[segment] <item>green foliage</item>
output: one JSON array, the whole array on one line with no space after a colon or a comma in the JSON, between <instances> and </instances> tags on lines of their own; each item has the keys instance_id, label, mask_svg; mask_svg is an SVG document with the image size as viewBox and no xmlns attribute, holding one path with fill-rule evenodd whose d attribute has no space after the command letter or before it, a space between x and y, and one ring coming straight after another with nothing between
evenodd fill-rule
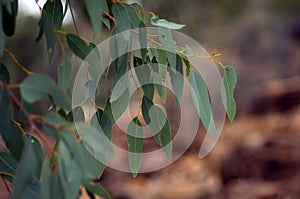
<instances>
[{"instance_id":1,"label":"green foliage","mask_svg":"<svg viewBox=\"0 0 300 199\"><path fill-rule=\"evenodd\" d=\"M1 57L0 74L0 134L9 152L0 152L0 175L12 183L12 191L11 198L55 198L60 199L65 198L72 199L78 198L80 194L80 187L84 187L91 198L95 198L95 194L105 198L110 198L109 194L102 185L98 182L102 175L108 159L115 154L111 143L113 126L129 106L130 98L130 85L134 83L137 89L138 101L138 112L126 128L129 156L129 165L133 176L136 177L140 169L144 140L144 132L141 121L145 121L153 135L153 142L157 143L168 161L172 160L172 152L173 148L171 127L167 115L161 107L154 103L158 95L164 104L168 100L166 80L170 79L177 105L181 102L184 86L184 77L188 78L195 107L205 128L212 136L217 137L217 132L214 122L209 95L206 84L202 76L197 73L189 58L194 55L188 46L184 47L177 45L173 39L172 30L177 30L186 26L161 19L153 13L144 11L141 5L136 3L130 4L123 1L115 1L109 6L106 0L85 0L84 2L92 26L96 34L100 35L103 25L111 30L112 36L128 30L128 38L125 34L120 38L111 41L108 51L119 55L105 71L100 64L102 58L99 51L94 43L82 37L75 24L75 33L64 31L63 20L67 10L72 8L67 0L63 11L62 0L47 0L43 6L39 23L40 30L37 40L38 42L44 34L46 39L48 59L58 67L57 77L50 77L44 74L33 73L17 62L15 58L9 50L4 48L6 37L13 36L15 28L18 5L18 0L6 1L1 1L0 18L0 56L5 51L27 75L19 85L20 98L12 89L17 85L10 82L10 74ZM74 60L75 56L83 61L85 67L88 80L85 85L87 91L81 105L93 104L97 112L87 114L81 106L71 108L69 94L72 87L72 77ZM234 91L237 78L234 69L230 67L225 67L223 80L220 86L223 103L230 121L234 120L236 109L236 103L234 99ZM94 95L90 91L96 86L94 79L101 70L112 77L111 94L107 97L105 106L98 105L91 99ZM30 107L47 97L52 105L44 115L31 114ZM152 40L144 28L146 23L159 27L156 41ZM128 49L129 34L140 47L140 50L121 54L124 49ZM109 87L106 81L99 84ZM52 138L53 142L49 142L48 136ZM57 53L54 49L61 49ZM59 43L60 48L55 47Z\"/></svg>"}]
</instances>

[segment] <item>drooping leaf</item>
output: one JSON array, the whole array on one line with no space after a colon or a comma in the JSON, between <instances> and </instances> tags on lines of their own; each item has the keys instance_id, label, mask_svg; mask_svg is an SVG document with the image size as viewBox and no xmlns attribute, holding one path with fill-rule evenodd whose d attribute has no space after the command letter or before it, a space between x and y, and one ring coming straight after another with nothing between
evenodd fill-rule
<instances>
[{"instance_id":1,"label":"drooping leaf","mask_svg":"<svg viewBox=\"0 0 300 199\"><path fill-rule=\"evenodd\" d=\"M172 34L171 30L163 28L159 28L158 30L159 40L160 41L162 45L162 49L165 51L168 61L168 62L172 68L176 69L176 54L175 45Z\"/></svg>"},{"instance_id":2,"label":"drooping leaf","mask_svg":"<svg viewBox=\"0 0 300 199\"><path fill-rule=\"evenodd\" d=\"M135 57L134 58L133 63L134 61L135 72L139 81L142 86L143 91L145 96L146 96L150 99L153 99L154 95L154 85L151 80L151 70L149 66L150 65L143 65L142 59Z\"/></svg>"},{"instance_id":3,"label":"drooping leaf","mask_svg":"<svg viewBox=\"0 0 300 199\"><path fill-rule=\"evenodd\" d=\"M21 84L21 88L20 88L23 99L30 103L33 103L43 98L48 95L50 95L54 102L56 107L61 108L67 109L68 110L70 109L70 105L65 96L62 90L56 85L54 81L47 76L39 74L35 74L27 77Z\"/></svg>"},{"instance_id":4,"label":"drooping leaf","mask_svg":"<svg viewBox=\"0 0 300 199\"><path fill-rule=\"evenodd\" d=\"M159 106L153 106L149 111L150 119L151 117L151 122L149 125L149 127L153 134L155 134L154 137L161 147L165 155L168 160L171 160L172 152L172 139L170 131L170 127L169 122L166 116Z\"/></svg>"},{"instance_id":5,"label":"drooping leaf","mask_svg":"<svg viewBox=\"0 0 300 199\"><path fill-rule=\"evenodd\" d=\"M127 128L127 140L128 144L129 158L130 168L134 177L136 177L138 172L140 163L141 155L143 147L144 137L143 129L141 124L137 117L130 122Z\"/></svg>"},{"instance_id":6,"label":"drooping leaf","mask_svg":"<svg viewBox=\"0 0 300 199\"><path fill-rule=\"evenodd\" d=\"M130 73L125 73L118 81L113 88L110 98L110 102L113 102L120 98L121 95L129 88L130 80Z\"/></svg>"},{"instance_id":7,"label":"drooping leaf","mask_svg":"<svg viewBox=\"0 0 300 199\"><path fill-rule=\"evenodd\" d=\"M15 123L12 120L12 111L10 108L9 104L9 100L10 100L8 92L1 87L0 88L0 108L1 106L0 113L0 127L1 125L0 132L3 140L6 146L15 158L18 160L22 157L21 156L23 148L23 143L22 134Z\"/></svg>"},{"instance_id":8,"label":"drooping leaf","mask_svg":"<svg viewBox=\"0 0 300 199\"><path fill-rule=\"evenodd\" d=\"M84 186L87 190L88 192L93 193L106 199L110 199L111 197L107 190L100 184L99 183L95 184L91 184L90 182L86 182L85 181Z\"/></svg>"},{"instance_id":9,"label":"drooping leaf","mask_svg":"<svg viewBox=\"0 0 300 199\"><path fill-rule=\"evenodd\" d=\"M147 52L147 31L145 27L145 24L142 22L140 22L139 29L140 27L139 32L139 39L141 51L142 59L142 64L145 61Z\"/></svg>"},{"instance_id":10,"label":"drooping leaf","mask_svg":"<svg viewBox=\"0 0 300 199\"><path fill-rule=\"evenodd\" d=\"M203 124L206 129L212 136L216 138L217 137L217 133L212 113L209 95L207 89L206 84L204 80L199 74L194 71L191 71L189 76L189 80L193 99L193 101L199 116Z\"/></svg>"},{"instance_id":11,"label":"drooping leaf","mask_svg":"<svg viewBox=\"0 0 300 199\"><path fill-rule=\"evenodd\" d=\"M62 184L64 192L64 198L76 199L78 197L79 193L79 189L82 179L82 175L80 167L76 163L69 150L64 142L59 142L58 147L59 151L58 158L59 167L58 167L62 180Z\"/></svg>"},{"instance_id":12,"label":"drooping leaf","mask_svg":"<svg viewBox=\"0 0 300 199\"><path fill-rule=\"evenodd\" d=\"M9 72L4 64L1 63L0 66L0 81L2 81L6 83L9 83L10 81L10 77Z\"/></svg>"},{"instance_id":13,"label":"drooping leaf","mask_svg":"<svg viewBox=\"0 0 300 199\"><path fill-rule=\"evenodd\" d=\"M124 113L129 104L130 96L129 91L127 88L124 93L120 96L120 98L115 101L111 103L111 108L114 122L115 121Z\"/></svg>"},{"instance_id":14,"label":"drooping leaf","mask_svg":"<svg viewBox=\"0 0 300 199\"><path fill-rule=\"evenodd\" d=\"M139 17L140 20L143 21L144 21L144 17L145 17L143 8L140 4L136 3L132 3L131 6L135 8L137 11L138 9L137 13Z\"/></svg>"},{"instance_id":15,"label":"drooping leaf","mask_svg":"<svg viewBox=\"0 0 300 199\"><path fill-rule=\"evenodd\" d=\"M61 1L62 0L53 0L51 1L47 1L43 7L43 10L51 16L51 21L55 29L61 29L64 14L63 13L63 7Z\"/></svg>"},{"instance_id":16,"label":"drooping leaf","mask_svg":"<svg viewBox=\"0 0 300 199\"><path fill-rule=\"evenodd\" d=\"M146 97L143 97L142 104L142 114L146 123L149 127L153 134L156 141L161 147L167 158L169 160L171 159L172 151L172 144L171 142L172 140L170 132L170 126L167 118L164 113L159 107L154 105L152 101Z\"/></svg>"},{"instance_id":17,"label":"drooping leaf","mask_svg":"<svg viewBox=\"0 0 300 199\"><path fill-rule=\"evenodd\" d=\"M90 53L91 49L82 39L77 36L73 34L67 34L66 37L67 42L69 46L73 53L83 60L86 58L89 53Z\"/></svg>"},{"instance_id":18,"label":"drooping leaf","mask_svg":"<svg viewBox=\"0 0 300 199\"><path fill-rule=\"evenodd\" d=\"M221 91L222 97L222 101L225 107L228 117L231 123L233 121L236 113L236 103L234 98L234 94L235 86L237 81L237 77L234 68L230 66L226 66L224 73L224 76L222 82Z\"/></svg>"},{"instance_id":19,"label":"drooping leaf","mask_svg":"<svg viewBox=\"0 0 300 199\"><path fill-rule=\"evenodd\" d=\"M50 165L49 160L50 159L46 158L43 164L43 166L41 178L40 194L40 198L47 199L51 199L51 189L50 172Z\"/></svg>"},{"instance_id":20,"label":"drooping leaf","mask_svg":"<svg viewBox=\"0 0 300 199\"><path fill-rule=\"evenodd\" d=\"M183 75L183 69L181 57L178 55L176 55L177 60L176 61L176 70L173 70L175 69L169 67L168 69L170 74L172 86L175 93L176 102L178 105L181 98L183 91L184 78Z\"/></svg>"},{"instance_id":21,"label":"drooping leaf","mask_svg":"<svg viewBox=\"0 0 300 199\"><path fill-rule=\"evenodd\" d=\"M128 30L132 28L138 28L140 23L139 17L138 16L136 12L132 7L124 5L120 3L114 3L112 6L112 12L114 17L115 17L117 24L117 25L119 32L124 32L122 31Z\"/></svg>"},{"instance_id":22,"label":"drooping leaf","mask_svg":"<svg viewBox=\"0 0 300 199\"><path fill-rule=\"evenodd\" d=\"M107 158L113 156L114 153L109 139L107 138L103 132L99 133L98 129L90 125L84 123L80 123L76 125L78 134L82 137L82 142L86 148L90 153L95 155L96 158L102 160L100 159L104 157Z\"/></svg>"},{"instance_id":23,"label":"drooping leaf","mask_svg":"<svg viewBox=\"0 0 300 199\"><path fill-rule=\"evenodd\" d=\"M0 152L0 174L3 175L11 182L15 173L17 166L17 162L13 156L10 153Z\"/></svg>"},{"instance_id":24,"label":"drooping leaf","mask_svg":"<svg viewBox=\"0 0 300 199\"><path fill-rule=\"evenodd\" d=\"M13 0L8 3L4 4L2 4L2 28L6 36L11 36L14 34L15 30L16 19L18 11L18 0Z\"/></svg>"},{"instance_id":25,"label":"drooping leaf","mask_svg":"<svg viewBox=\"0 0 300 199\"><path fill-rule=\"evenodd\" d=\"M178 24L176 23L170 22L164 19L159 19L159 17L157 16L153 16L151 19L151 24L155 26L162 27L170 29L178 30L183 28L184 27L186 26L182 24Z\"/></svg>"},{"instance_id":26,"label":"drooping leaf","mask_svg":"<svg viewBox=\"0 0 300 199\"><path fill-rule=\"evenodd\" d=\"M40 175L42 171L43 161L43 151L40 143L38 139L34 136L30 134L25 134L24 137L25 140L29 140L33 148L35 157L36 161L36 171L35 169L34 178L35 176L38 180L40 177Z\"/></svg>"},{"instance_id":27,"label":"drooping leaf","mask_svg":"<svg viewBox=\"0 0 300 199\"><path fill-rule=\"evenodd\" d=\"M13 199L18 199L21 197L27 186L29 186L32 181L37 169L38 165L35 155L35 153L33 145L30 140L31 139L27 139L25 143L25 147L20 162L17 167L16 173L12 183L12 193L10 198Z\"/></svg>"},{"instance_id":28,"label":"drooping leaf","mask_svg":"<svg viewBox=\"0 0 300 199\"><path fill-rule=\"evenodd\" d=\"M65 94L68 91L71 81L72 61L66 58L65 57L63 64L59 67L58 72L58 86Z\"/></svg>"},{"instance_id":29,"label":"drooping leaf","mask_svg":"<svg viewBox=\"0 0 300 199\"><path fill-rule=\"evenodd\" d=\"M42 29L40 35L37 39L38 41L43 34L44 31L45 33L47 48L48 56L50 61L52 62L54 57L54 53L56 42L57 41L55 33L53 32L54 28L54 26L51 19L51 15L49 13L45 13L45 15L44 15L39 23Z\"/></svg>"},{"instance_id":30,"label":"drooping leaf","mask_svg":"<svg viewBox=\"0 0 300 199\"><path fill-rule=\"evenodd\" d=\"M99 35L102 22L104 17L103 16L102 10L106 12L108 12L107 2L103 0L99 1L100 0L85 0L85 3L93 28L97 35Z\"/></svg>"}]
</instances>

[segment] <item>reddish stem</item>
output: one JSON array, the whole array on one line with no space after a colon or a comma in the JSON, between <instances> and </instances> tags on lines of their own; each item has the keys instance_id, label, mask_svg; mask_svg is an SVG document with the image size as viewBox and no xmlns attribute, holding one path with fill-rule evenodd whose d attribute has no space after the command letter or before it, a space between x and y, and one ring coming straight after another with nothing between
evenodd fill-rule
<instances>
[{"instance_id":1,"label":"reddish stem","mask_svg":"<svg viewBox=\"0 0 300 199\"><path fill-rule=\"evenodd\" d=\"M70 4L70 0L67 0L70 8L72 18L74 26L77 36L79 36L79 32L77 26L74 15L71 3Z\"/></svg>"},{"instance_id":2,"label":"reddish stem","mask_svg":"<svg viewBox=\"0 0 300 199\"><path fill-rule=\"evenodd\" d=\"M11 191L4 177L3 176L2 174L1 177L1 178L6 188L9 193L10 195L11 193Z\"/></svg>"}]
</instances>

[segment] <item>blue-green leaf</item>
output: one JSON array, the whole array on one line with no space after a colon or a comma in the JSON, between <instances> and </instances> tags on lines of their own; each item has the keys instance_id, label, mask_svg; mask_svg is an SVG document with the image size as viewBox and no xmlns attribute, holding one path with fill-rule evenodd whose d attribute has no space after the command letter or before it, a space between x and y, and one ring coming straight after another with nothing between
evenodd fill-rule
<instances>
[{"instance_id":1,"label":"blue-green leaf","mask_svg":"<svg viewBox=\"0 0 300 199\"><path fill-rule=\"evenodd\" d=\"M142 104L142 114L146 123L149 127L152 132L157 143L160 145L168 160L170 160L172 155L172 140L170 132L170 127L169 122L166 116L162 110L157 106L155 106L151 100L146 97L143 97Z\"/></svg>"},{"instance_id":2,"label":"blue-green leaf","mask_svg":"<svg viewBox=\"0 0 300 199\"><path fill-rule=\"evenodd\" d=\"M136 177L139 169L141 155L143 147L144 137L143 129L141 124L137 117L130 122L127 128L127 140L128 144L129 158L130 168L134 177Z\"/></svg>"},{"instance_id":3,"label":"blue-green leaf","mask_svg":"<svg viewBox=\"0 0 300 199\"><path fill-rule=\"evenodd\" d=\"M216 138L217 136L217 132L215 126L215 124L213 118L211 107L209 96L207 89L206 84L204 80L199 74L194 71L191 71L189 76L189 80L193 99L193 101L199 116L203 124L206 129L212 136Z\"/></svg>"},{"instance_id":4,"label":"blue-green leaf","mask_svg":"<svg viewBox=\"0 0 300 199\"><path fill-rule=\"evenodd\" d=\"M85 3L93 28L97 35L99 35L102 21L104 17L103 18L102 10L106 12L108 12L107 2L103 0L85 0Z\"/></svg>"},{"instance_id":5,"label":"blue-green leaf","mask_svg":"<svg viewBox=\"0 0 300 199\"><path fill-rule=\"evenodd\" d=\"M107 190L100 184L99 183L95 184L91 184L90 182L85 182L84 185L88 192L93 193L106 199L110 199L111 197Z\"/></svg>"},{"instance_id":6,"label":"blue-green leaf","mask_svg":"<svg viewBox=\"0 0 300 199\"><path fill-rule=\"evenodd\" d=\"M176 103L179 104L183 91L184 78L183 75L183 69L181 57L178 55L176 55L177 60L176 61L176 67L175 71L173 68L168 68L169 70L170 75L171 79L171 84L172 82L173 89L175 93Z\"/></svg>"},{"instance_id":7,"label":"blue-green leaf","mask_svg":"<svg viewBox=\"0 0 300 199\"><path fill-rule=\"evenodd\" d=\"M234 68L230 66L226 66L224 73L224 76L222 82L221 91L222 97L222 101L225 107L228 117L231 123L233 121L236 113L236 103L234 97L234 92L237 80L237 77Z\"/></svg>"},{"instance_id":8,"label":"blue-green leaf","mask_svg":"<svg viewBox=\"0 0 300 199\"><path fill-rule=\"evenodd\" d=\"M38 164L35 155L35 153L33 145L30 140L31 139L27 139L25 145L24 151L23 152L22 157L16 171L14 179L12 183L12 190L11 199L19 199L24 191L25 191L26 187L30 185L38 167Z\"/></svg>"},{"instance_id":9,"label":"blue-green leaf","mask_svg":"<svg viewBox=\"0 0 300 199\"><path fill-rule=\"evenodd\" d=\"M162 45L162 49L165 51L168 61L168 62L172 68L176 69L176 52L175 45L172 34L171 30L163 28L159 28L161 29L158 29L159 41L160 41Z\"/></svg>"},{"instance_id":10,"label":"blue-green leaf","mask_svg":"<svg viewBox=\"0 0 300 199\"><path fill-rule=\"evenodd\" d=\"M65 96L62 90L56 85L54 81L47 76L39 74L35 74L27 77L22 83L20 88L23 99L30 103L33 103L43 98L48 95L50 95L54 102L57 108L59 108L70 109L70 105Z\"/></svg>"},{"instance_id":11,"label":"blue-green leaf","mask_svg":"<svg viewBox=\"0 0 300 199\"><path fill-rule=\"evenodd\" d=\"M63 64L59 67L58 72L58 87L65 93L67 93L68 90L71 82L71 78L72 64L71 60L70 60L67 58L65 58Z\"/></svg>"},{"instance_id":12,"label":"blue-green leaf","mask_svg":"<svg viewBox=\"0 0 300 199\"><path fill-rule=\"evenodd\" d=\"M83 60L84 60L91 51L92 50L82 39L77 36L73 34L67 34L66 37L67 42L69 46L73 53Z\"/></svg>"},{"instance_id":13,"label":"blue-green leaf","mask_svg":"<svg viewBox=\"0 0 300 199\"><path fill-rule=\"evenodd\" d=\"M182 24L178 24L176 23L170 22L164 19L159 19L159 17L157 16L153 16L151 19L151 24L155 26L162 27L170 29L178 30L183 28L184 27L186 26Z\"/></svg>"},{"instance_id":14,"label":"blue-green leaf","mask_svg":"<svg viewBox=\"0 0 300 199\"><path fill-rule=\"evenodd\" d=\"M14 175L17 167L17 162L13 156L9 153L0 152L0 174L5 176L9 181L12 181Z\"/></svg>"}]
</instances>

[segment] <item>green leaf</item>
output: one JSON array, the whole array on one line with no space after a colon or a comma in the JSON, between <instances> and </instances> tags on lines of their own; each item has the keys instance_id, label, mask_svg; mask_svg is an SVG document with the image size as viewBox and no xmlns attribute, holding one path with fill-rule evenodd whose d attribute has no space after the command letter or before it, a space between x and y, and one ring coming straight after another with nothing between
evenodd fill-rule
<instances>
[{"instance_id":1,"label":"green leaf","mask_svg":"<svg viewBox=\"0 0 300 199\"><path fill-rule=\"evenodd\" d=\"M215 126L215 124L213 118L211 107L209 96L207 89L206 84L203 78L194 71L191 71L189 77L190 85L192 93L193 101L199 116L203 124L206 129L212 136L216 138L217 136L217 132Z\"/></svg>"},{"instance_id":2,"label":"green leaf","mask_svg":"<svg viewBox=\"0 0 300 199\"><path fill-rule=\"evenodd\" d=\"M115 101L111 103L111 109L114 120L115 121L122 115L128 106L129 104L130 96L129 91L127 88L124 93L120 96L120 98Z\"/></svg>"},{"instance_id":3,"label":"green leaf","mask_svg":"<svg viewBox=\"0 0 300 199\"><path fill-rule=\"evenodd\" d=\"M143 97L142 104L142 114L146 123L149 127L152 132L157 143L160 145L168 160L170 160L172 155L172 140L170 132L170 126L167 118L164 113L159 107L154 105L152 101L146 97Z\"/></svg>"},{"instance_id":4,"label":"green leaf","mask_svg":"<svg viewBox=\"0 0 300 199\"><path fill-rule=\"evenodd\" d=\"M67 34L66 37L67 42L69 46L73 53L83 60L86 58L89 53L90 53L91 49L82 39L73 34Z\"/></svg>"},{"instance_id":5,"label":"green leaf","mask_svg":"<svg viewBox=\"0 0 300 199\"><path fill-rule=\"evenodd\" d=\"M99 183L95 184L91 184L90 182L85 182L84 185L88 192L93 193L106 199L110 199L111 197L107 190L100 184Z\"/></svg>"},{"instance_id":6,"label":"green leaf","mask_svg":"<svg viewBox=\"0 0 300 199\"><path fill-rule=\"evenodd\" d=\"M54 102L57 107L66 109L70 109L70 105L65 96L62 90L56 85L54 81L47 76L39 74L35 74L27 77L22 83L20 88L23 99L30 103L33 103L43 98L48 95L50 95Z\"/></svg>"},{"instance_id":7,"label":"green leaf","mask_svg":"<svg viewBox=\"0 0 300 199\"><path fill-rule=\"evenodd\" d=\"M2 20L2 28L4 32L7 36L11 36L14 34L15 30L16 19L18 11L18 0L13 0L11 1L5 5L3 3L2 8L2 18L6 20ZM0 9L1 11L1 7Z\"/></svg>"},{"instance_id":8,"label":"green leaf","mask_svg":"<svg viewBox=\"0 0 300 199\"><path fill-rule=\"evenodd\" d=\"M118 81L113 88L110 98L110 102L113 102L119 99L122 94L129 88L130 80L130 73L125 73Z\"/></svg>"},{"instance_id":9,"label":"green leaf","mask_svg":"<svg viewBox=\"0 0 300 199\"><path fill-rule=\"evenodd\" d=\"M166 116L160 107L154 105L149 111L150 119L151 117L151 122L149 125L149 127L153 134L155 134L154 136L157 142L158 142L166 156L168 160L171 160L172 152L172 139L170 131L170 127L169 122Z\"/></svg>"},{"instance_id":10,"label":"green leaf","mask_svg":"<svg viewBox=\"0 0 300 199\"><path fill-rule=\"evenodd\" d=\"M150 83L151 81L151 70L149 66L150 65L143 65L142 59L135 57L134 58L134 66L135 72L139 81L142 86L143 91L145 96L146 96L150 99L153 99L154 95L154 84Z\"/></svg>"},{"instance_id":11,"label":"green leaf","mask_svg":"<svg viewBox=\"0 0 300 199\"><path fill-rule=\"evenodd\" d=\"M139 169L140 162L142 150L143 149L144 135L143 129L141 123L138 119L137 117L130 122L127 128L127 140L128 144L129 158L130 168L134 177L136 177Z\"/></svg>"},{"instance_id":12,"label":"green leaf","mask_svg":"<svg viewBox=\"0 0 300 199\"><path fill-rule=\"evenodd\" d=\"M75 199L78 197L79 193L79 189L82 179L82 175L80 167L77 165L69 150L65 144L64 142L59 142L58 147L59 151L58 158L59 167L58 167L60 174L62 178L62 183L64 191L64 198Z\"/></svg>"},{"instance_id":13,"label":"green leaf","mask_svg":"<svg viewBox=\"0 0 300 199\"><path fill-rule=\"evenodd\" d=\"M129 30L131 25L130 24L130 19L125 7L125 6L119 3L113 3L112 8L112 13L115 18L117 25L119 31L121 32L127 30Z\"/></svg>"},{"instance_id":14,"label":"green leaf","mask_svg":"<svg viewBox=\"0 0 300 199\"><path fill-rule=\"evenodd\" d=\"M182 57L182 59L186 67L186 76L189 77L191 67L190 62L188 58L188 57L181 55Z\"/></svg>"},{"instance_id":15,"label":"green leaf","mask_svg":"<svg viewBox=\"0 0 300 199\"><path fill-rule=\"evenodd\" d=\"M152 72L152 74L153 82L157 83L155 85L159 95L162 100L163 103L166 103L167 95L167 89L165 83L162 79L160 74L156 72Z\"/></svg>"},{"instance_id":16,"label":"green leaf","mask_svg":"<svg viewBox=\"0 0 300 199\"><path fill-rule=\"evenodd\" d=\"M139 29L140 27L139 32L139 39L141 51L142 59L142 64L145 61L147 52L147 32L145 28L145 24L142 22L140 22Z\"/></svg>"},{"instance_id":17,"label":"green leaf","mask_svg":"<svg viewBox=\"0 0 300 199\"><path fill-rule=\"evenodd\" d=\"M102 129L105 135L111 140L112 132L112 124L110 119L106 112L102 111L104 110L98 109L97 110L97 111L95 115L93 115L97 117L97 121Z\"/></svg>"},{"instance_id":18,"label":"green leaf","mask_svg":"<svg viewBox=\"0 0 300 199\"><path fill-rule=\"evenodd\" d=\"M4 64L1 63L0 66L0 81L2 81L8 84L10 81L10 77L9 72Z\"/></svg>"},{"instance_id":19,"label":"green leaf","mask_svg":"<svg viewBox=\"0 0 300 199\"><path fill-rule=\"evenodd\" d=\"M97 129L94 127L90 125L84 123L80 123L76 125L78 134L82 137L82 142L86 148L91 154L95 155L96 158L102 159L103 157L107 158L113 156L114 153L109 139L105 136L104 132L98 132L99 129Z\"/></svg>"},{"instance_id":20,"label":"green leaf","mask_svg":"<svg viewBox=\"0 0 300 199\"><path fill-rule=\"evenodd\" d=\"M42 175L41 179L40 194L40 198L47 199L51 199L51 188L50 171L50 165L49 160L50 159L46 158L43 164Z\"/></svg>"},{"instance_id":21,"label":"green leaf","mask_svg":"<svg viewBox=\"0 0 300 199\"><path fill-rule=\"evenodd\" d=\"M45 34L47 47L48 56L50 61L52 62L54 57L54 53L56 41L57 41L55 33L53 32L54 28L53 24L51 20L51 15L48 13L46 13L42 18L39 24L40 24L42 30L41 31L43 32L44 30ZM41 34L40 32L41 36L42 36L42 33ZM37 39L39 39L38 37Z\"/></svg>"},{"instance_id":22,"label":"green leaf","mask_svg":"<svg viewBox=\"0 0 300 199\"><path fill-rule=\"evenodd\" d=\"M168 59L168 62L172 68L176 69L176 52L175 45L172 34L171 30L167 29L158 29L159 41L161 42L162 46L162 48L165 52Z\"/></svg>"},{"instance_id":23,"label":"green leaf","mask_svg":"<svg viewBox=\"0 0 300 199\"><path fill-rule=\"evenodd\" d=\"M40 177L40 175L42 171L43 159L43 153L41 145L38 139L32 135L28 134L25 134L24 137L25 140L29 140L33 148L36 161L37 165L36 170L34 174L34 178L35 176L38 180Z\"/></svg>"},{"instance_id":24,"label":"green leaf","mask_svg":"<svg viewBox=\"0 0 300 199\"><path fill-rule=\"evenodd\" d=\"M231 123L234 120L236 112L236 103L234 97L234 92L237 80L237 77L234 68L230 66L226 66L225 68L224 75L222 82L221 91L222 97L222 101L225 107L228 117Z\"/></svg>"},{"instance_id":25,"label":"green leaf","mask_svg":"<svg viewBox=\"0 0 300 199\"><path fill-rule=\"evenodd\" d=\"M133 3L130 5L138 10L140 11L137 11L138 16L140 20L140 21L144 21L144 15L145 17L143 8L140 4L136 3Z\"/></svg>"},{"instance_id":26,"label":"green leaf","mask_svg":"<svg viewBox=\"0 0 300 199\"><path fill-rule=\"evenodd\" d=\"M103 4L104 5L106 5L106 1L92 0L85 0L85 3L90 20L94 30L95 31L97 35L99 35L102 22L101 23L100 17L102 16L102 12L101 12Z\"/></svg>"},{"instance_id":27,"label":"green leaf","mask_svg":"<svg viewBox=\"0 0 300 199\"><path fill-rule=\"evenodd\" d=\"M168 68L170 73L171 81L172 86L175 93L176 103L179 104L183 91L184 80L183 73L183 69L181 57L178 55L176 55L177 60L176 61L176 67L175 71L173 68Z\"/></svg>"},{"instance_id":28,"label":"green leaf","mask_svg":"<svg viewBox=\"0 0 300 199\"><path fill-rule=\"evenodd\" d=\"M2 138L4 141L6 146L12 154L17 160L19 160L21 156L23 148L23 142L22 135L20 131L16 125L12 120L12 110L10 109L9 100L10 100L8 92L1 87L0 88L0 108L1 106L0 113L0 124L1 128L0 131Z\"/></svg>"},{"instance_id":29,"label":"green leaf","mask_svg":"<svg viewBox=\"0 0 300 199\"><path fill-rule=\"evenodd\" d=\"M30 140L31 139L27 139L25 143L25 147L23 152L22 157L16 171L15 176L12 183L12 190L13 190L10 198L13 199L19 199L26 188L32 181L32 179L35 174L38 167L38 164L35 155L35 153L33 145Z\"/></svg>"},{"instance_id":30,"label":"green leaf","mask_svg":"<svg viewBox=\"0 0 300 199\"><path fill-rule=\"evenodd\" d=\"M65 58L64 61L64 63L59 67L58 72L58 86L64 93L68 93L67 92L70 86L71 81L72 63L68 58Z\"/></svg>"},{"instance_id":31,"label":"green leaf","mask_svg":"<svg viewBox=\"0 0 300 199\"><path fill-rule=\"evenodd\" d=\"M151 18L151 24L155 26L162 27L170 29L177 30L181 29L186 26L182 24L178 24L176 23L170 22L164 19L159 19L159 17L158 16L154 16L152 17Z\"/></svg>"},{"instance_id":32,"label":"green leaf","mask_svg":"<svg viewBox=\"0 0 300 199\"><path fill-rule=\"evenodd\" d=\"M0 173L1 175L5 175L8 180L11 181L12 181L14 175L17 167L17 162L13 156L9 153L0 152Z\"/></svg>"},{"instance_id":33,"label":"green leaf","mask_svg":"<svg viewBox=\"0 0 300 199\"><path fill-rule=\"evenodd\" d=\"M119 32L122 32L128 30L132 28L138 28L140 23L139 17L138 16L135 10L129 6L124 5L120 3L113 3L112 8L112 12L114 17L115 17L117 25Z\"/></svg>"},{"instance_id":34,"label":"green leaf","mask_svg":"<svg viewBox=\"0 0 300 199\"><path fill-rule=\"evenodd\" d=\"M67 121L62 118L62 117L57 114L50 113L50 114L45 115L43 118L44 121L52 125L62 125L67 124ZM47 135L52 137L56 139L57 140L59 139L59 135L60 133L54 127L47 125L43 125L44 129Z\"/></svg>"},{"instance_id":35,"label":"green leaf","mask_svg":"<svg viewBox=\"0 0 300 199\"><path fill-rule=\"evenodd\" d=\"M61 1L62 0L53 0L51 1L47 1L44 6L43 9L43 10L51 16L51 21L55 29L61 29L63 18L63 7Z\"/></svg>"}]
</instances>

